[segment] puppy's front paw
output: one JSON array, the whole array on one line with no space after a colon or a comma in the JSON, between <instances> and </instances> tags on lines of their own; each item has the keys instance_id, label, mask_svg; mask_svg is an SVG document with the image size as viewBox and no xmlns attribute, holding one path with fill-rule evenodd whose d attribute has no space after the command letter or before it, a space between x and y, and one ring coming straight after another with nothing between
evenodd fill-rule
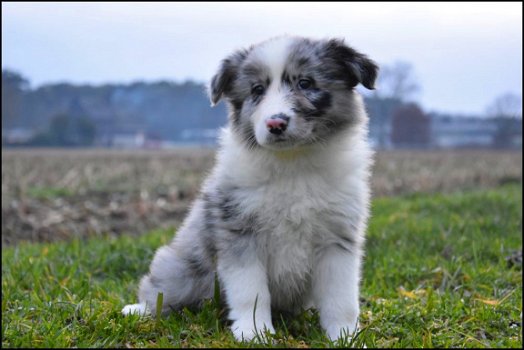
<instances>
[{"instance_id":1,"label":"puppy's front paw","mask_svg":"<svg viewBox=\"0 0 524 350\"><path fill-rule=\"evenodd\" d=\"M239 320L235 321L231 327L231 329L237 341L250 341L254 339L263 342L267 341L266 333L274 334L275 331L271 322L257 322L256 332L252 321L243 321Z\"/></svg>"},{"instance_id":2,"label":"puppy's front paw","mask_svg":"<svg viewBox=\"0 0 524 350\"><path fill-rule=\"evenodd\" d=\"M133 304L127 305L122 309L122 314L125 316L132 314L137 314L141 316L143 316L149 314L149 310L147 308L145 304L139 304L141 303L137 304Z\"/></svg>"},{"instance_id":3,"label":"puppy's front paw","mask_svg":"<svg viewBox=\"0 0 524 350\"><path fill-rule=\"evenodd\" d=\"M337 344L342 345L352 344L352 340L358 332L358 325L356 327L333 325L326 328L326 332L329 338ZM366 348L365 344L363 347Z\"/></svg>"},{"instance_id":4,"label":"puppy's front paw","mask_svg":"<svg viewBox=\"0 0 524 350\"><path fill-rule=\"evenodd\" d=\"M327 327L326 328L326 332L328 336L331 340L336 340L342 338L353 337L357 331L357 329L358 325L354 326L340 325L331 325Z\"/></svg>"}]
</instances>

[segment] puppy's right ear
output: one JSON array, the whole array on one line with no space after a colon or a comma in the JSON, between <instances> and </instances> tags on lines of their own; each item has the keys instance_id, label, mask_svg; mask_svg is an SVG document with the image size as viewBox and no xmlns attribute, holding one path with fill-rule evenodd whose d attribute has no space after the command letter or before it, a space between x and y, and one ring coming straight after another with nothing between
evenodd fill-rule
<instances>
[{"instance_id":1,"label":"puppy's right ear","mask_svg":"<svg viewBox=\"0 0 524 350\"><path fill-rule=\"evenodd\" d=\"M212 79L210 86L210 98L213 106L217 104L223 96L227 96L231 91L233 84L237 77L238 69L240 65L247 55L248 51L246 49L235 53L223 60L218 71Z\"/></svg>"}]
</instances>

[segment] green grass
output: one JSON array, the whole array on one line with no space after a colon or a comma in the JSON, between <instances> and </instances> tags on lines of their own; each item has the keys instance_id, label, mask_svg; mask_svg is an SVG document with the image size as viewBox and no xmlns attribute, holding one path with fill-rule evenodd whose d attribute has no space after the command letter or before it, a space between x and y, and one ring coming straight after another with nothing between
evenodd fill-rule
<instances>
[{"instance_id":1,"label":"green grass","mask_svg":"<svg viewBox=\"0 0 524 350\"><path fill-rule=\"evenodd\" d=\"M42 199L49 199L63 197L70 197L75 193L71 190L66 188L58 187L29 187L27 190L27 195L30 197Z\"/></svg>"},{"instance_id":2,"label":"green grass","mask_svg":"<svg viewBox=\"0 0 524 350\"><path fill-rule=\"evenodd\" d=\"M508 263L507 257L522 249L522 198L520 185L507 185L494 190L446 195L417 195L400 198L387 198L374 200L369 228L361 295L361 331L352 344L338 344L374 347L522 347L522 265ZM146 272L155 248L168 242L172 235L170 231L155 231L140 237L102 238L45 244L22 244L2 249L2 347L241 347L228 330L224 310L213 300L206 302L202 309L186 309L162 319L155 318L121 317L120 310L127 303L136 301L136 289L139 277ZM260 345L279 347L333 347L321 332L317 312L306 311L298 317L274 315L277 334L273 343Z\"/></svg>"}]
</instances>

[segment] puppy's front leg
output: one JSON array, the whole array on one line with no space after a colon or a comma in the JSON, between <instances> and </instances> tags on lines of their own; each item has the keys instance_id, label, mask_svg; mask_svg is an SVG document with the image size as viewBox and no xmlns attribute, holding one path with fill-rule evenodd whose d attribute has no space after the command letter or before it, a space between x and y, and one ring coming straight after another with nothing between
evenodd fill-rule
<instances>
[{"instance_id":1,"label":"puppy's front leg","mask_svg":"<svg viewBox=\"0 0 524 350\"><path fill-rule=\"evenodd\" d=\"M337 245L327 247L321 256L315 269L313 279L313 297L320 314L320 321L322 326L326 331L329 337L334 340L346 335L351 336L358 326L359 306L359 288L361 253L357 248L355 252L349 251Z\"/></svg>"},{"instance_id":2,"label":"puppy's front leg","mask_svg":"<svg viewBox=\"0 0 524 350\"><path fill-rule=\"evenodd\" d=\"M267 331L274 333L274 330L271 319L271 302L265 269L254 253L250 254L243 253L241 261L233 261L229 258L218 259L217 270L225 292L228 305L230 309L229 317L233 322L231 329L236 339L240 341L253 339L257 333L261 336Z\"/></svg>"}]
</instances>

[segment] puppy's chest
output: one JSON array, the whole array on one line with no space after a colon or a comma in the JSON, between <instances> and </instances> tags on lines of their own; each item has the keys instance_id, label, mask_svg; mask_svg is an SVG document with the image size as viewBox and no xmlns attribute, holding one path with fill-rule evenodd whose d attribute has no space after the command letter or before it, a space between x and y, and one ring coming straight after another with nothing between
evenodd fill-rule
<instances>
[{"instance_id":1,"label":"puppy's chest","mask_svg":"<svg viewBox=\"0 0 524 350\"><path fill-rule=\"evenodd\" d=\"M329 194L335 189L319 179L284 179L253 190L245 189L241 206L248 212L250 216L256 218L257 226L256 237L259 251L266 261L270 277L279 283L294 283L295 279L304 280L306 275L310 273L314 252L322 242L323 227L327 226L326 222L329 218L325 214L329 208L335 205L332 201L335 196Z\"/></svg>"},{"instance_id":2,"label":"puppy's chest","mask_svg":"<svg viewBox=\"0 0 524 350\"><path fill-rule=\"evenodd\" d=\"M280 240L284 243L291 240L308 238L314 226L320 224L323 219L321 214L334 205L333 200L334 196L329 196L334 189L323 181L310 179L299 179L284 179L256 188L241 190L242 195L239 199L240 205L253 216L257 218L261 229L266 235L270 235L273 239Z\"/></svg>"}]
</instances>

